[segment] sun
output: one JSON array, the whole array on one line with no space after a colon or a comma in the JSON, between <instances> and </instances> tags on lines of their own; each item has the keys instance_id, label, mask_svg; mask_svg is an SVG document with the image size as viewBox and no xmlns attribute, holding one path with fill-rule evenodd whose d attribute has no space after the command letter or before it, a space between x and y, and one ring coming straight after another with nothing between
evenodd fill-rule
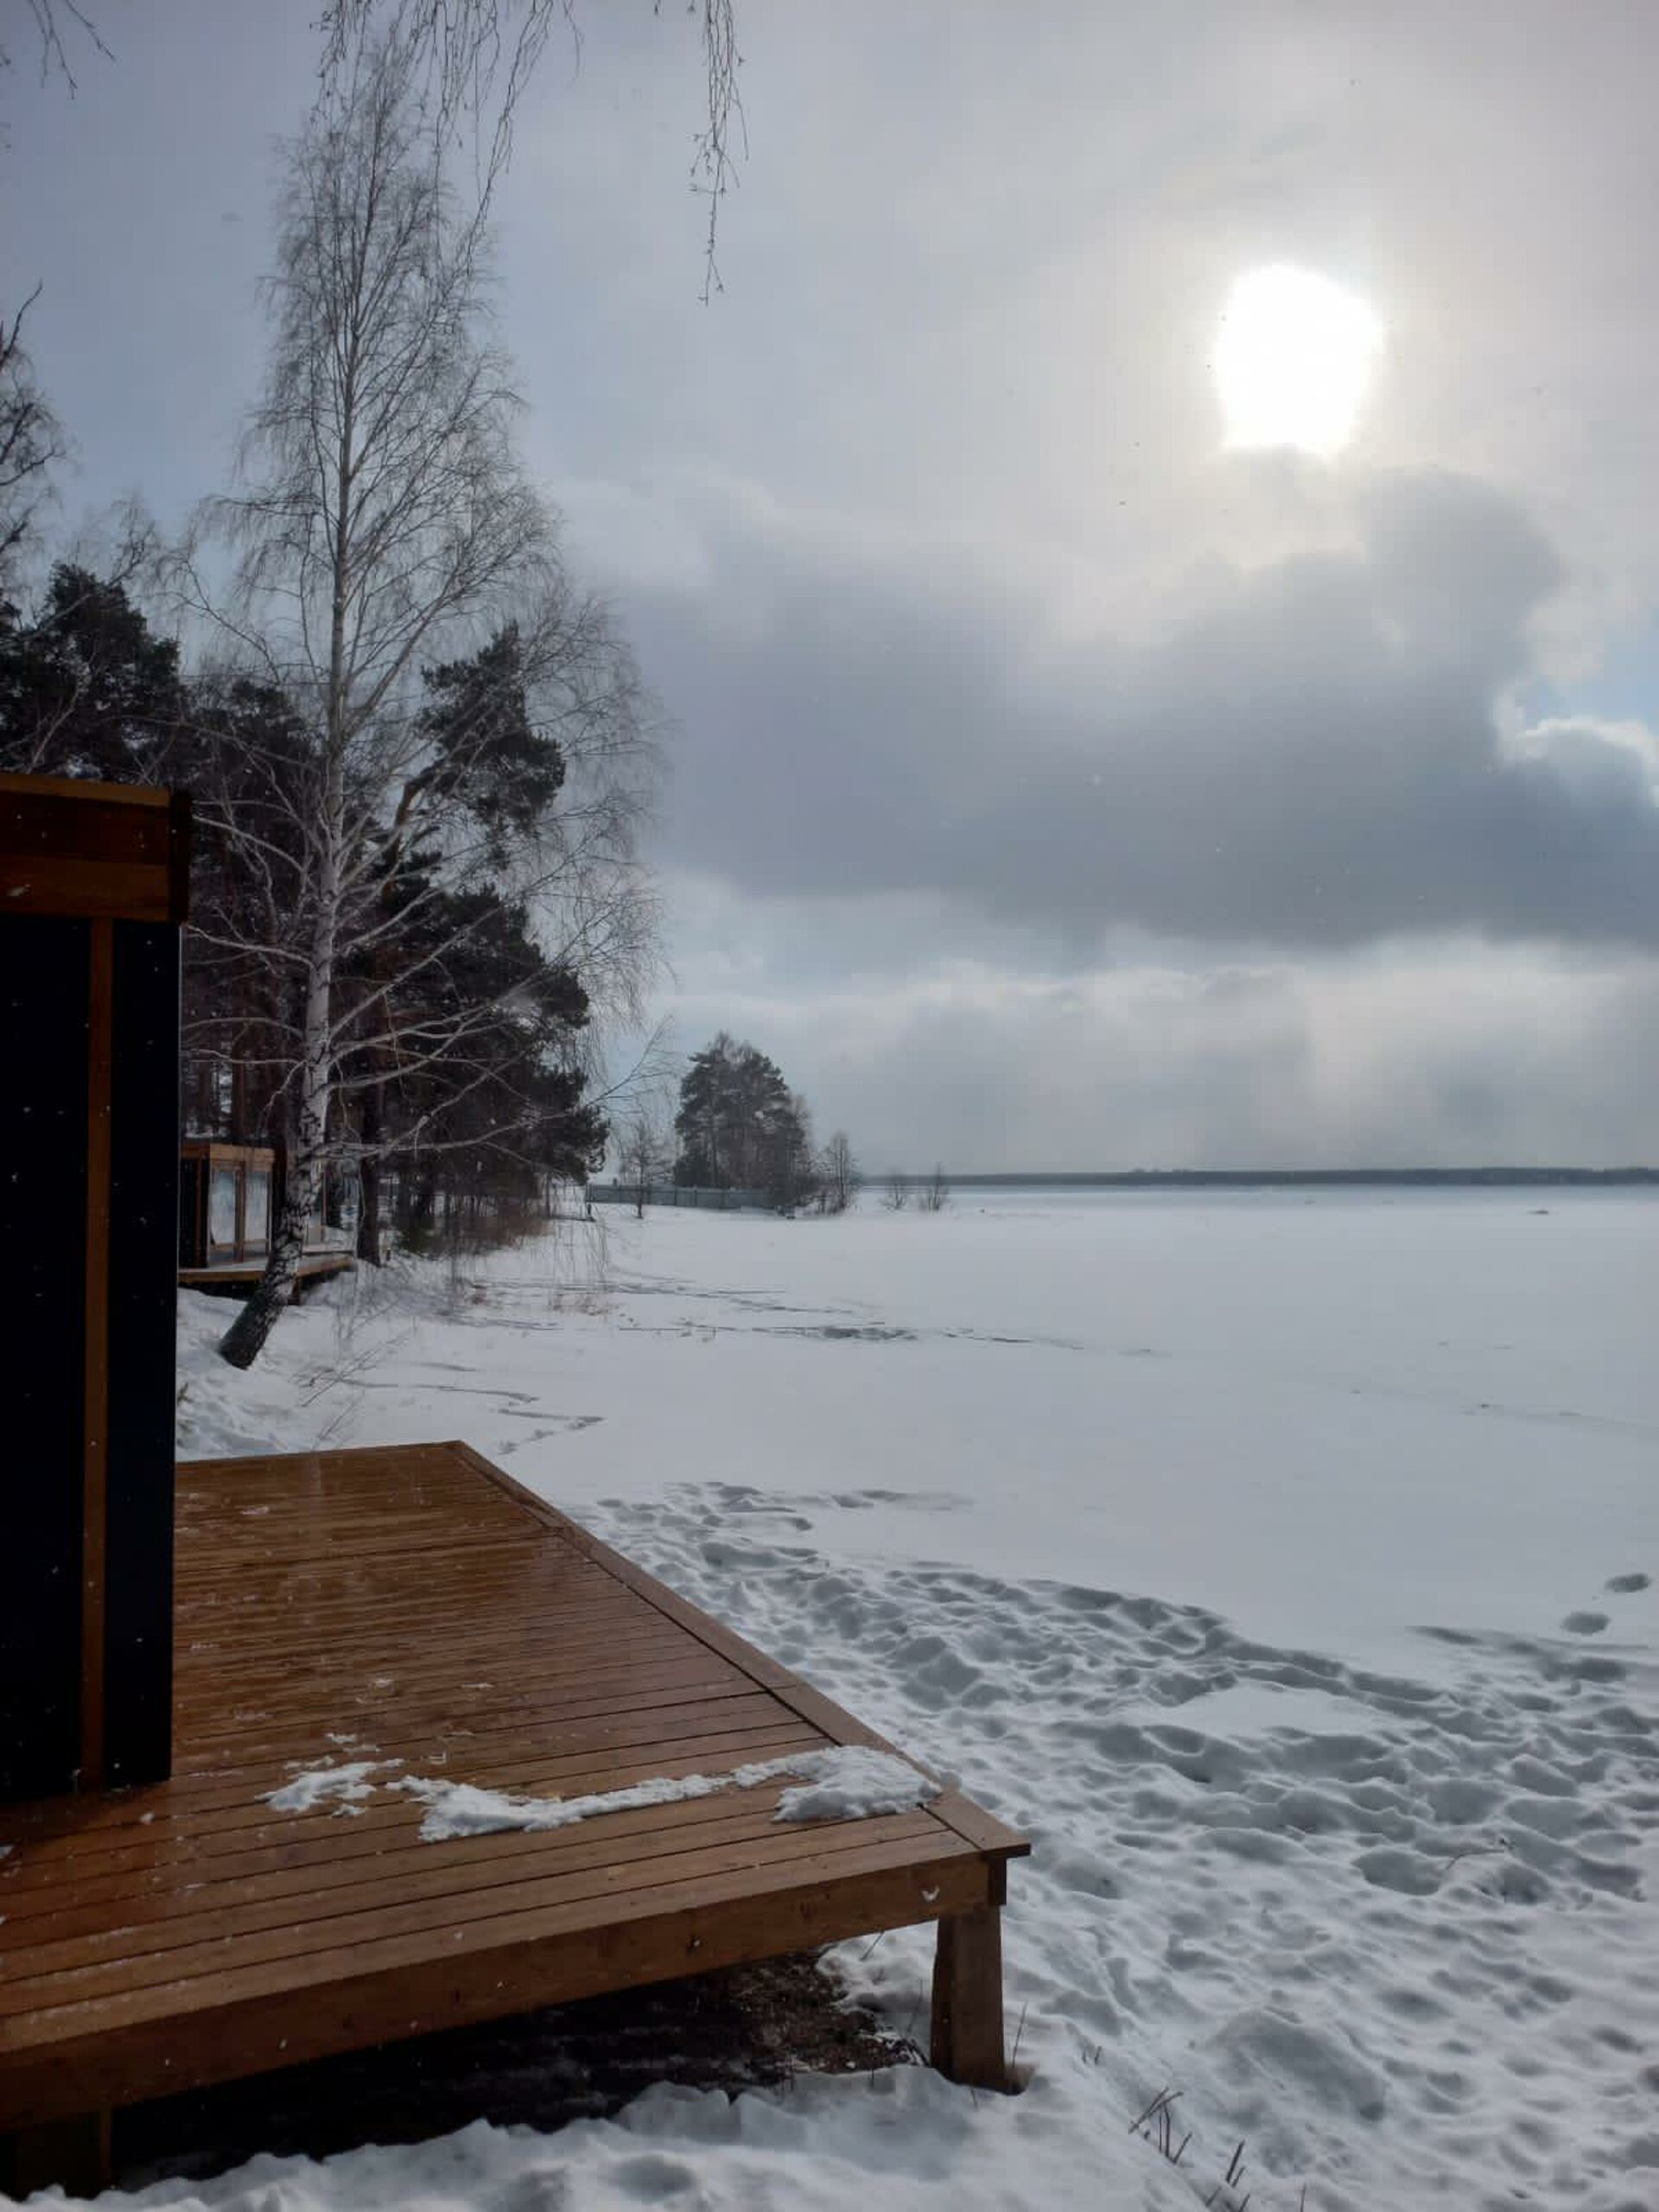
<instances>
[{"instance_id":1,"label":"sun","mask_svg":"<svg viewBox=\"0 0 1659 2212\"><path fill-rule=\"evenodd\" d=\"M1329 459L1350 441L1384 337L1382 321L1366 302L1318 273L1286 264L1258 268L1238 277L1228 299L1212 361L1225 420L1226 444L1232 448L1290 447Z\"/></svg>"}]
</instances>

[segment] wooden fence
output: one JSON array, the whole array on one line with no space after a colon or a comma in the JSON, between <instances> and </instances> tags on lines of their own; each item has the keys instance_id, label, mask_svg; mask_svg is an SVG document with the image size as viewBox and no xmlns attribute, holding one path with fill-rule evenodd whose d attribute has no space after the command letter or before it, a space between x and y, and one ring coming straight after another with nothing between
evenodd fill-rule
<instances>
[{"instance_id":1,"label":"wooden fence","mask_svg":"<svg viewBox=\"0 0 1659 2212\"><path fill-rule=\"evenodd\" d=\"M669 1183L652 1183L645 1187L645 1202L647 1207L679 1207L713 1211L766 1210L770 1203L764 1191L684 1186ZM640 1191L635 1183L618 1182L588 1184L586 1193L590 1205L636 1205Z\"/></svg>"}]
</instances>

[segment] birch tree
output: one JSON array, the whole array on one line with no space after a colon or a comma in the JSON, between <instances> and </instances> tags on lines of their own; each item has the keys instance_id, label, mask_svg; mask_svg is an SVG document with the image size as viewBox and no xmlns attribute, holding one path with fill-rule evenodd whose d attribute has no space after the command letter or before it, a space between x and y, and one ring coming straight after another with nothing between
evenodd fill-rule
<instances>
[{"instance_id":1,"label":"birch tree","mask_svg":"<svg viewBox=\"0 0 1659 2212\"><path fill-rule=\"evenodd\" d=\"M580 14L575 0L336 0L322 12L323 54L321 74L325 99L365 44L387 36L398 41L431 122L440 153L469 141L477 206L483 212L511 155L515 111L550 39L556 31L567 35L580 52ZM692 141L691 182L708 201L702 297L721 289L715 257L721 204L734 176L737 150L745 133L734 0L683 0L683 11L696 21L704 74L705 120ZM663 0L651 0L654 14L663 13Z\"/></svg>"},{"instance_id":2,"label":"birch tree","mask_svg":"<svg viewBox=\"0 0 1659 2212\"><path fill-rule=\"evenodd\" d=\"M48 492L50 470L66 452L61 429L40 387L23 341L24 321L40 293L39 286L9 315L0 308L0 590L4 589Z\"/></svg>"},{"instance_id":3,"label":"birch tree","mask_svg":"<svg viewBox=\"0 0 1659 2212\"><path fill-rule=\"evenodd\" d=\"M265 943L229 929L225 956L254 953L277 970L293 1041L282 1084L287 1123L285 1192L264 1276L220 1346L232 1364L251 1364L291 1293L331 1148L330 1110L378 1034L372 1017L410 977L392 940L416 944L428 968L454 954L467 923L427 933L412 927L487 867L551 918L559 959L596 962L624 995L634 979L650 912L631 847L647 757L638 677L601 608L574 593L560 565L554 520L518 463L507 367L489 339L487 233L449 203L410 48L395 41L361 49L289 154L271 303L272 345L266 385L247 429L243 490L219 512L240 557L235 600L222 607L188 573L240 675L290 702L306 734L301 754L264 781L266 824L232 793L260 768L244 760L203 812L245 877L269 880ZM429 671L478 651L506 624L515 625L514 685L543 702L562 772L518 814L493 806L487 761L501 732L488 691L464 730L441 746L425 702ZM387 912L387 882L402 870L406 889ZM359 986L341 1002L348 956Z\"/></svg>"},{"instance_id":4,"label":"birch tree","mask_svg":"<svg viewBox=\"0 0 1659 2212\"><path fill-rule=\"evenodd\" d=\"M630 1111L621 1130L618 1152L618 1179L622 1185L632 1190L636 1218L644 1219L652 1186L671 1173L673 1155L662 1116L654 1103L641 1102Z\"/></svg>"},{"instance_id":5,"label":"birch tree","mask_svg":"<svg viewBox=\"0 0 1659 2212\"><path fill-rule=\"evenodd\" d=\"M825 1211L840 1214L855 1208L864 1179L846 1132L836 1130L827 1141L819 1164L819 1181Z\"/></svg>"}]
</instances>

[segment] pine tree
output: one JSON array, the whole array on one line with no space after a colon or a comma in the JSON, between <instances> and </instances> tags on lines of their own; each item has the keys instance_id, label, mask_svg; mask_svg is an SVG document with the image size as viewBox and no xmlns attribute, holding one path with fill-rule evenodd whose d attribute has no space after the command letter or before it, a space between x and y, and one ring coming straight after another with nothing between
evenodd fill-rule
<instances>
[{"instance_id":1,"label":"pine tree","mask_svg":"<svg viewBox=\"0 0 1659 2212\"><path fill-rule=\"evenodd\" d=\"M43 603L30 619L10 603L0 602L0 766L11 772L94 777L122 782L155 781L187 718L177 645L155 635L124 585L67 562L53 568Z\"/></svg>"},{"instance_id":2,"label":"pine tree","mask_svg":"<svg viewBox=\"0 0 1659 2212\"><path fill-rule=\"evenodd\" d=\"M800 1203L812 1180L810 1120L804 1102L791 1090L778 1065L756 1048L721 1031L703 1051L693 1055L682 1084L676 1128L681 1147L675 1170L677 1182L702 1187L763 1190L771 1202L787 1211Z\"/></svg>"}]
</instances>

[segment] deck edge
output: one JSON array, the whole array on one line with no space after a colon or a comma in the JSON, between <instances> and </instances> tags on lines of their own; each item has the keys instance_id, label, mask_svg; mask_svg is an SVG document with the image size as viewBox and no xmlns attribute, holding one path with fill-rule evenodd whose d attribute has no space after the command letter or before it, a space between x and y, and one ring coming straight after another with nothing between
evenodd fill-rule
<instances>
[{"instance_id":1,"label":"deck edge","mask_svg":"<svg viewBox=\"0 0 1659 2212\"><path fill-rule=\"evenodd\" d=\"M442 1446L543 1522L554 1529L597 1565L774 1696L838 1745L857 1745L893 1753L938 1783L943 1779L923 1762L899 1748L836 1702L707 1613L505 1472L464 1440L444 1440ZM930 1808L946 1827L988 1858L1007 1860L1030 1855L1030 1840L945 1783Z\"/></svg>"}]
</instances>

